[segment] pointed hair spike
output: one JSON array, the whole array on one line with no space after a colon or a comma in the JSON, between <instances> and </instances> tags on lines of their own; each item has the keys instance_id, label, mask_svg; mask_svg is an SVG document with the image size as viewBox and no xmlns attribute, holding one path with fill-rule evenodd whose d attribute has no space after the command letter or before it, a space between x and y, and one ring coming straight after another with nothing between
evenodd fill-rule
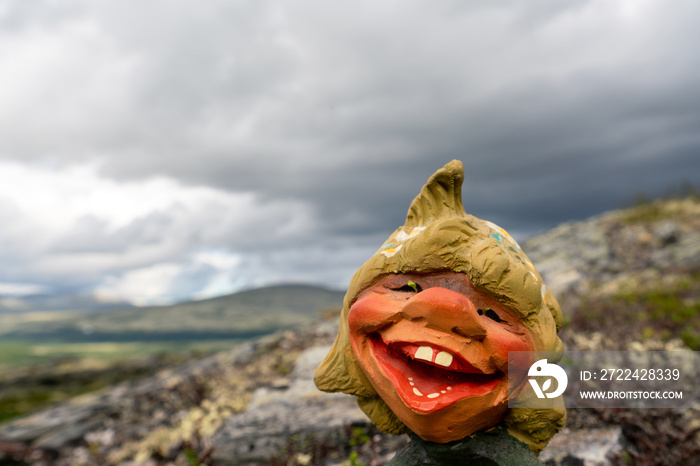
<instances>
[{"instance_id":1,"label":"pointed hair spike","mask_svg":"<svg viewBox=\"0 0 700 466\"><path fill-rule=\"evenodd\" d=\"M419 226L424 226L440 218L459 216L465 216L462 200L462 185L464 177L463 165L459 160L453 160L432 175L417 197L413 201L409 209L404 228L409 230Z\"/></svg>"}]
</instances>

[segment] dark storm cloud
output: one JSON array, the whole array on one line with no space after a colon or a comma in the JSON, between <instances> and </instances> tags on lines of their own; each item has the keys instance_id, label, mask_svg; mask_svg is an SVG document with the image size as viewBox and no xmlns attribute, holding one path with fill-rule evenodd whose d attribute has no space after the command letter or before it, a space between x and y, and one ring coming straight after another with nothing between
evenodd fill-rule
<instances>
[{"instance_id":1,"label":"dark storm cloud","mask_svg":"<svg viewBox=\"0 0 700 466\"><path fill-rule=\"evenodd\" d=\"M684 182L700 185L700 56L695 52L700 11L698 2L563 1L501 2L322 2L318 1L92 2L10 2L0 17L4 65L13 94L1 94L0 157L58 166L97 162L101 175L122 182L137 182L164 175L190 187L207 186L233 193L252 193L255 207L238 212L228 204L212 202L197 210L161 210L114 230L98 218L85 218L53 243L52 253L100 251L114 253L155 241L167 230L172 260L183 261L200 247L242 252L250 270L274 264L284 277L291 273L283 263L294 263L301 278L314 275L305 268L327 268L327 252L364 251L403 222L408 206L430 174L453 158L465 164L464 202L468 212L494 221L521 237L552 226L626 204L637 194L657 195Z\"/></svg>"}]
</instances>

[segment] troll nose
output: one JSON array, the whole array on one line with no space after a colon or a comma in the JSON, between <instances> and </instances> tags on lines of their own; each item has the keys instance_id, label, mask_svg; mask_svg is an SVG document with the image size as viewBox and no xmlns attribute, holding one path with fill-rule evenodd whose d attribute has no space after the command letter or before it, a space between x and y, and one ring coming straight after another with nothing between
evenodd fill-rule
<instances>
[{"instance_id":1,"label":"troll nose","mask_svg":"<svg viewBox=\"0 0 700 466\"><path fill-rule=\"evenodd\" d=\"M404 314L411 320L420 320L425 319L427 326L449 333L453 332L468 338L483 339L486 334L486 329L481 323L481 319L474 304L465 296L457 292L441 287L431 287L419 293L407 302L403 310Z\"/></svg>"}]
</instances>

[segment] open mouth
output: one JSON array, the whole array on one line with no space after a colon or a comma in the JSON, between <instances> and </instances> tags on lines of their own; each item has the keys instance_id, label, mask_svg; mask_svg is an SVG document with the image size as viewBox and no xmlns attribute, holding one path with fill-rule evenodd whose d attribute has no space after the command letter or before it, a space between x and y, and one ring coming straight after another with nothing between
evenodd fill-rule
<instances>
[{"instance_id":1,"label":"open mouth","mask_svg":"<svg viewBox=\"0 0 700 466\"><path fill-rule=\"evenodd\" d=\"M430 413L446 407L464 398L482 395L491 392L505 375L499 371L487 374L476 368L459 355L429 343L419 342L385 342L376 334L370 338L372 351L381 368L397 390L399 395L407 406L417 412Z\"/></svg>"}]
</instances>

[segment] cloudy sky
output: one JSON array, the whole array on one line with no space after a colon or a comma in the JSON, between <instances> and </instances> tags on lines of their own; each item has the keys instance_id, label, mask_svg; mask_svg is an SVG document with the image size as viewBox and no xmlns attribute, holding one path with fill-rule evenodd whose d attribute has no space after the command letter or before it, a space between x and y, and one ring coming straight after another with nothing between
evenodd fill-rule
<instances>
[{"instance_id":1,"label":"cloudy sky","mask_svg":"<svg viewBox=\"0 0 700 466\"><path fill-rule=\"evenodd\" d=\"M0 6L0 296L7 300L36 293L82 294L143 304L207 297L273 282L308 282L343 289L352 273L404 219L409 203L432 172L454 158L465 162L464 204L468 212L500 224L521 239L564 221L583 218L627 204L637 195L658 196L685 183L700 184L700 3L692 0L631 0L429 1L217 0L188 1L6 0Z\"/></svg>"}]
</instances>

